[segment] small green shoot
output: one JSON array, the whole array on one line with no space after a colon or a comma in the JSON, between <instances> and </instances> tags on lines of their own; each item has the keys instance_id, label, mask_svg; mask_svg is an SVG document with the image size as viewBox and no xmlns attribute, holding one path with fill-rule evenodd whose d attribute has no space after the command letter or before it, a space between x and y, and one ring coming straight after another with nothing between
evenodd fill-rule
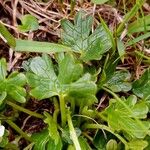
<instances>
[{"instance_id":1,"label":"small green shoot","mask_svg":"<svg viewBox=\"0 0 150 150\"><path fill-rule=\"evenodd\" d=\"M38 20L33 16L29 14L27 14L23 16L22 15L21 22L23 24L18 26L19 31L24 32L28 32L31 31L29 32L37 30L39 27Z\"/></svg>"}]
</instances>

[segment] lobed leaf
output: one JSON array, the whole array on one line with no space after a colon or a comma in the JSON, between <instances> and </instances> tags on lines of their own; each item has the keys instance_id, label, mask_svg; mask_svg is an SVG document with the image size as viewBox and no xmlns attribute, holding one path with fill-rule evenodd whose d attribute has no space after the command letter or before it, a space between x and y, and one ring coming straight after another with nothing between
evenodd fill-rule
<instances>
[{"instance_id":1,"label":"lobed leaf","mask_svg":"<svg viewBox=\"0 0 150 150\"><path fill-rule=\"evenodd\" d=\"M29 66L29 70L30 70L27 74L27 76L28 82L31 87L31 91L30 94L36 98L40 100L46 98L52 97L57 95L58 96L63 94L64 96L77 99L79 98L84 99L84 102L89 101L89 99L94 99L94 101L97 100L95 96L96 90L96 85L91 79L91 75L87 73L87 74L82 75L83 71L83 69L82 65L75 60L72 56L71 54L66 54L64 58L60 62L59 60L58 69L58 75L55 73L51 59L46 55L44 55L41 57L37 57L32 59Z\"/></svg>"},{"instance_id":2,"label":"lobed leaf","mask_svg":"<svg viewBox=\"0 0 150 150\"><path fill-rule=\"evenodd\" d=\"M50 138L49 133L47 129L44 130L38 133L33 134L32 137L32 138L35 143L33 150L48 150L46 149L51 150L61 150L62 148L62 142L60 138L59 139L58 144L57 142L57 146L54 141L54 140Z\"/></svg>"},{"instance_id":3,"label":"lobed leaf","mask_svg":"<svg viewBox=\"0 0 150 150\"><path fill-rule=\"evenodd\" d=\"M107 119L109 126L113 129L117 131L121 131L133 138L144 138L148 133L149 127L149 123L144 121L140 121L139 119L138 123L135 119L136 118L138 119L145 118L147 117L148 109L147 105L144 103L137 103L135 99L135 96L130 96L128 99L123 101L127 106L128 107L130 108L131 112L121 103L120 102L115 100L111 100L109 105L104 112L107 116Z\"/></svg>"},{"instance_id":4,"label":"lobed leaf","mask_svg":"<svg viewBox=\"0 0 150 150\"><path fill-rule=\"evenodd\" d=\"M122 71L116 71L112 77L106 82L107 83L103 85L107 87L110 89L114 92L122 92L120 91L126 92L130 90L131 90L132 86L130 82L130 80L131 76L129 72L125 70L120 70Z\"/></svg>"},{"instance_id":5,"label":"lobed leaf","mask_svg":"<svg viewBox=\"0 0 150 150\"><path fill-rule=\"evenodd\" d=\"M26 96L26 92L24 88L23 87L26 83L26 78L24 74L22 73L15 72L15 71L12 73L6 78L7 72L7 67L5 59L1 59L0 62L0 82L1 80L0 85L0 95L1 93L0 100L1 100L0 104L2 104L4 100L6 97L6 96L10 97L15 100L21 103L24 103L26 101L25 96Z\"/></svg>"},{"instance_id":6,"label":"lobed leaf","mask_svg":"<svg viewBox=\"0 0 150 150\"><path fill-rule=\"evenodd\" d=\"M74 25L69 21L65 19L61 21L61 24L63 29L62 36L61 36L63 44L64 44L70 47L76 52L81 54L80 58L84 60L84 61L95 60L99 60L102 56L105 53L110 49L112 45L111 42L109 35L108 36L107 32L103 26L99 25L93 33L91 34L92 21L92 17L90 16L85 16L85 13L80 11L75 17L74 24Z\"/></svg>"}]
</instances>

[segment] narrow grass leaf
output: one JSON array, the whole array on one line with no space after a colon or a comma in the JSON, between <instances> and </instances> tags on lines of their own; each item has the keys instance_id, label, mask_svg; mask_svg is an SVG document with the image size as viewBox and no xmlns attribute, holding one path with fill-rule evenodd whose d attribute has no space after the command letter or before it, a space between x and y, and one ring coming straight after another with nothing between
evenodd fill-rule
<instances>
[{"instance_id":1,"label":"narrow grass leaf","mask_svg":"<svg viewBox=\"0 0 150 150\"><path fill-rule=\"evenodd\" d=\"M125 50L125 46L123 42L122 41L118 39L117 42L118 53L123 64L124 60Z\"/></svg>"},{"instance_id":2,"label":"narrow grass leaf","mask_svg":"<svg viewBox=\"0 0 150 150\"><path fill-rule=\"evenodd\" d=\"M68 47L63 45L59 44L44 42L34 41L26 40L16 39L16 44L15 51L22 52L34 52L45 53L49 53L62 52L71 51L71 48Z\"/></svg>"},{"instance_id":3,"label":"narrow grass leaf","mask_svg":"<svg viewBox=\"0 0 150 150\"><path fill-rule=\"evenodd\" d=\"M103 4L109 1L110 0L93 0L91 1L95 4Z\"/></svg>"},{"instance_id":4,"label":"narrow grass leaf","mask_svg":"<svg viewBox=\"0 0 150 150\"><path fill-rule=\"evenodd\" d=\"M134 40L129 41L126 46L130 46L137 43L138 42L142 40L146 39L150 37L150 32L146 33L138 37L133 39Z\"/></svg>"}]
</instances>

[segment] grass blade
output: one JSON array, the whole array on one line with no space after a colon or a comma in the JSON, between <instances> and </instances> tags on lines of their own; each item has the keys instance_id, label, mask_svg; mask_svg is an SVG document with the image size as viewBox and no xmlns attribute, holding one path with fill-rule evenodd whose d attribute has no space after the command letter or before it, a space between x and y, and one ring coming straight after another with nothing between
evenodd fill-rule
<instances>
[{"instance_id":1,"label":"grass blade","mask_svg":"<svg viewBox=\"0 0 150 150\"><path fill-rule=\"evenodd\" d=\"M68 47L60 44L50 43L46 42L32 41L26 40L16 39L16 44L15 51L22 52L33 52L48 53L63 52L72 51L71 48Z\"/></svg>"},{"instance_id":2,"label":"grass blade","mask_svg":"<svg viewBox=\"0 0 150 150\"><path fill-rule=\"evenodd\" d=\"M138 42L142 40L146 39L150 37L150 32L147 33L142 35L138 37L133 39L134 40L129 41L129 44L128 42L126 46L130 46L137 43Z\"/></svg>"},{"instance_id":3,"label":"grass blade","mask_svg":"<svg viewBox=\"0 0 150 150\"><path fill-rule=\"evenodd\" d=\"M146 0L137 0L136 4L134 6L131 10L131 11L128 12L125 16L124 20L123 21L119 26L117 30L117 35L121 35L120 34L124 28L126 23L134 16L135 16L135 15L140 8L142 6L145 1Z\"/></svg>"}]
</instances>

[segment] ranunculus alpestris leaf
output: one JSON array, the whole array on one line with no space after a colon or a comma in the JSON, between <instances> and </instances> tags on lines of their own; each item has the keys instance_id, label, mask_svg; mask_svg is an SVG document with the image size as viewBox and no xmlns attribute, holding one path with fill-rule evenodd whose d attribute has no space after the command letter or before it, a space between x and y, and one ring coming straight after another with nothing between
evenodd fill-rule
<instances>
[{"instance_id":1,"label":"ranunculus alpestris leaf","mask_svg":"<svg viewBox=\"0 0 150 150\"><path fill-rule=\"evenodd\" d=\"M0 102L1 100L0 104L2 104L2 102L6 97L7 96L8 96L17 101L21 103L24 103L26 101L25 96L26 96L26 92L24 88L22 87L24 86L26 82L26 78L24 74L23 73L19 73L15 71L12 73L6 78L7 72L7 67L5 59L2 58L0 61Z\"/></svg>"},{"instance_id":2,"label":"ranunculus alpestris leaf","mask_svg":"<svg viewBox=\"0 0 150 150\"><path fill-rule=\"evenodd\" d=\"M109 36L103 26L99 25L93 33L91 35L92 24L93 20L91 16L85 16L85 13L81 11L75 16L74 23L73 25L70 21L69 21L65 19L61 21L62 28L63 30L61 38L62 38L62 42L66 45L70 47L76 52L81 54L81 59L85 60L83 61L93 60L97 60L101 58L104 53L108 51L111 47L111 41Z\"/></svg>"},{"instance_id":3,"label":"ranunculus alpestris leaf","mask_svg":"<svg viewBox=\"0 0 150 150\"><path fill-rule=\"evenodd\" d=\"M148 112L148 108L146 105L146 104L138 102L138 104L135 100L135 96L131 96L126 100L127 99L122 99L122 100L125 105L116 100L110 100L110 102L109 106L104 112L107 116L107 120L110 127L115 130L117 131L121 131L129 135L133 138L144 138L148 133L149 127L150 127L148 122L142 121L139 119L145 118ZM136 117L138 120L138 121L135 119ZM124 106L126 105L127 107ZM127 108L128 106L128 110Z\"/></svg>"},{"instance_id":4,"label":"ranunculus alpestris leaf","mask_svg":"<svg viewBox=\"0 0 150 150\"><path fill-rule=\"evenodd\" d=\"M132 150L146 150L144 149L148 146L148 142L143 140L137 139L135 140L133 140L128 143L129 149Z\"/></svg>"},{"instance_id":5,"label":"ranunculus alpestris leaf","mask_svg":"<svg viewBox=\"0 0 150 150\"><path fill-rule=\"evenodd\" d=\"M130 90L131 90L132 87L130 82L130 78L131 76L129 72L125 70L120 70L122 71L116 71L113 76L109 79L105 85L107 87L113 91L114 92L122 92L120 91L126 92Z\"/></svg>"},{"instance_id":6,"label":"ranunculus alpestris leaf","mask_svg":"<svg viewBox=\"0 0 150 150\"><path fill-rule=\"evenodd\" d=\"M84 99L87 104L86 100L92 99L92 102L96 100L97 100L95 96L96 90L96 84L90 79L92 78L90 74L86 74L82 75L83 73L83 69L82 64L81 64L75 60L71 54L66 54L64 58L60 61L58 63L58 74L57 76L54 70L52 60L47 56L49 55L44 55L41 57L37 57L32 59L29 65L29 70L30 70L27 74L28 82L31 87L31 91L30 94L36 98L40 100L46 98L48 98L54 96L59 96L63 94L65 96L69 96L71 100L72 97Z\"/></svg>"}]
</instances>

